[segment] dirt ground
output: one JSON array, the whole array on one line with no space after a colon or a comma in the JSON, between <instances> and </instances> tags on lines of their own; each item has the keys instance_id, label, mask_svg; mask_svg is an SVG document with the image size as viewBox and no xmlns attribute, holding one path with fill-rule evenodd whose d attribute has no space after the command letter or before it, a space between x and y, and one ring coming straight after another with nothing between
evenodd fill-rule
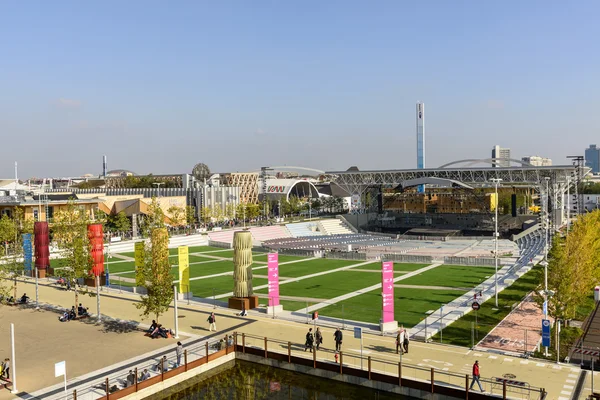
<instances>
[{"instance_id":1,"label":"dirt ground","mask_svg":"<svg viewBox=\"0 0 600 400\"><path fill-rule=\"evenodd\" d=\"M96 326L93 319L87 319L62 323L58 321L58 314L50 311L36 311L32 308L0 306L0 359L11 357L10 334L10 324L13 323L15 327L17 386L20 396L62 382L61 378L54 378L54 364L61 361L66 361L67 379L73 378L174 343L170 340L161 339L153 340L144 336L142 332L123 325L108 323ZM9 389L0 389L0 399L14 398Z\"/></svg>"}]
</instances>

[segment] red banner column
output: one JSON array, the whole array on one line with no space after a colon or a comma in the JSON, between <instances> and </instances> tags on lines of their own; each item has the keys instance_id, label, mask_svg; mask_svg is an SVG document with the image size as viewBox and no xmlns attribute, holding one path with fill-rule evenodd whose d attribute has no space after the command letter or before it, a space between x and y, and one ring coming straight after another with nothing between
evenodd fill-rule
<instances>
[{"instance_id":1,"label":"red banner column","mask_svg":"<svg viewBox=\"0 0 600 400\"><path fill-rule=\"evenodd\" d=\"M49 231L47 222L34 222L34 244L35 248L34 252L35 256L35 266L38 270L39 277L44 278L50 265L49 260Z\"/></svg>"},{"instance_id":2,"label":"red banner column","mask_svg":"<svg viewBox=\"0 0 600 400\"><path fill-rule=\"evenodd\" d=\"M89 224L88 227L88 237L91 245L90 251L93 264L92 270L89 273L95 276L101 276L104 271L104 263L103 224Z\"/></svg>"}]
</instances>

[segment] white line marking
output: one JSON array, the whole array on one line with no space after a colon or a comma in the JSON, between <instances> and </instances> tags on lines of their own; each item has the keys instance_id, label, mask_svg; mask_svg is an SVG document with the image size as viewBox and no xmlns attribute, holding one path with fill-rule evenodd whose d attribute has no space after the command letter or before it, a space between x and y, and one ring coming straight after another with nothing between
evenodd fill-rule
<instances>
[{"instance_id":1,"label":"white line marking","mask_svg":"<svg viewBox=\"0 0 600 400\"><path fill-rule=\"evenodd\" d=\"M521 360L520 363L525 365L529 364L529 361L525 360Z\"/></svg>"},{"instance_id":2,"label":"white line marking","mask_svg":"<svg viewBox=\"0 0 600 400\"><path fill-rule=\"evenodd\" d=\"M513 362L513 359L508 358L504 358L504 362Z\"/></svg>"},{"instance_id":3,"label":"white line marking","mask_svg":"<svg viewBox=\"0 0 600 400\"><path fill-rule=\"evenodd\" d=\"M572 384L576 384L576 381L571 379L567 379L566 382Z\"/></svg>"},{"instance_id":4,"label":"white line marking","mask_svg":"<svg viewBox=\"0 0 600 400\"><path fill-rule=\"evenodd\" d=\"M575 387L574 386L568 385L564 385L563 388L566 389L571 390Z\"/></svg>"}]
</instances>

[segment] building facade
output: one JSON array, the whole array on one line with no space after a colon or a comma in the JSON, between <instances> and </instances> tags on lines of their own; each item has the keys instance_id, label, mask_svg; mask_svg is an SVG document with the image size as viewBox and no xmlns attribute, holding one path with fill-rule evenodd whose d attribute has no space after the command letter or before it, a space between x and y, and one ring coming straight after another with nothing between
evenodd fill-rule
<instances>
[{"instance_id":1,"label":"building facade","mask_svg":"<svg viewBox=\"0 0 600 400\"><path fill-rule=\"evenodd\" d=\"M510 163L511 153L510 148L503 148L497 145L492 148L492 158L496 161L493 165L493 167L510 167Z\"/></svg>"},{"instance_id":2,"label":"building facade","mask_svg":"<svg viewBox=\"0 0 600 400\"><path fill-rule=\"evenodd\" d=\"M526 156L521 158L522 161L530 164L533 166L552 166L552 160L548 158L537 156Z\"/></svg>"},{"instance_id":3,"label":"building facade","mask_svg":"<svg viewBox=\"0 0 600 400\"><path fill-rule=\"evenodd\" d=\"M589 148L585 149L585 165L593 170L591 172L595 174L600 173L600 149L594 144L590 144Z\"/></svg>"}]
</instances>

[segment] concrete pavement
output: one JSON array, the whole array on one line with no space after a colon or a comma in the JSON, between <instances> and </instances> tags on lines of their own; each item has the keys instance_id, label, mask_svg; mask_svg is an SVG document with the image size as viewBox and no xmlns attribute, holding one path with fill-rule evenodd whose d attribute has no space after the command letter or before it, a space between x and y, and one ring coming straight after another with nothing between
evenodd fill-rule
<instances>
[{"instance_id":1,"label":"concrete pavement","mask_svg":"<svg viewBox=\"0 0 600 400\"><path fill-rule=\"evenodd\" d=\"M486 378L499 377L509 374L516 380L526 382L531 385L546 388L550 399L558 399L566 391L564 387L574 374L579 373L579 368L540 361L500 355L492 352L474 351L464 348L431 343L411 342L409 353L403 357L403 362L428 368L432 367L442 370L469 375L471 367L475 360L479 360L482 376ZM194 302L189 305L179 303L179 329L192 335L205 336L209 334L207 318L210 312L215 311L217 315L217 326L221 334L233 328L239 332L286 341L291 341L297 345L294 351L303 354L300 350L308 327L306 323L281 320L253 313L247 318L236 317L234 310L220 307L215 308ZM111 292L102 292L101 299L102 314L126 321L149 322L140 317L139 312L133 304L140 300L136 294ZM395 354L395 338L365 334L363 341L363 354L397 363L399 356ZM73 301L73 294L68 292L44 285L39 286L40 301L70 307ZM352 324L346 323L348 330L344 331L343 351L345 363L359 362L358 358L351 355L360 356L360 340L352 338ZM318 353L319 359L333 360L333 328L323 327L324 349ZM161 317L161 323L168 327L173 327L173 313L171 312ZM20 283L20 290L34 294L33 282ZM88 298L81 298L85 305L92 306L96 301ZM93 315L97 311L90 307L90 311ZM262 345L260 340L256 339L256 345ZM252 345L253 339L249 339L248 345Z\"/></svg>"}]
</instances>

